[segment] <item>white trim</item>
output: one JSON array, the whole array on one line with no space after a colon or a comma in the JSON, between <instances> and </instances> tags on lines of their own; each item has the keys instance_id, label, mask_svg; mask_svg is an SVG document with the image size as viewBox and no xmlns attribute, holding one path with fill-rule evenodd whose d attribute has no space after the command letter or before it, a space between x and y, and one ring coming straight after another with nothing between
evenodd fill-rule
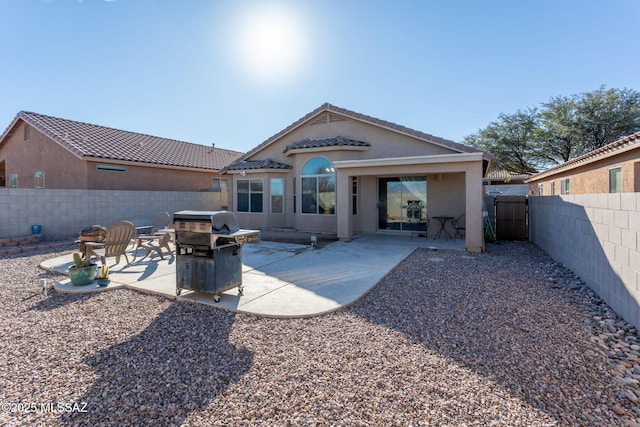
<instances>
[{"instance_id":1,"label":"white trim","mask_svg":"<svg viewBox=\"0 0 640 427\"><path fill-rule=\"evenodd\" d=\"M404 157L384 158L361 160L355 160L333 161L334 169L355 168L361 168L383 166L401 166L405 165L436 164L482 161L483 157L482 153L462 153L458 154L447 154L439 155L417 156Z\"/></svg>"}]
</instances>

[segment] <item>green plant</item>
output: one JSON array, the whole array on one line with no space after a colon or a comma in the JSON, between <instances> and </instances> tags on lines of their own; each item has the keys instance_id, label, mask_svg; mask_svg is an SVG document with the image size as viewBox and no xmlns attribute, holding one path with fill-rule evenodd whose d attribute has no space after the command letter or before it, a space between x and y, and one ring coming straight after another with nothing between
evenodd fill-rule
<instances>
[{"instance_id":1,"label":"green plant","mask_svg":"<svg viewBox=\"0 0 640 427\"><path fill-rule=\"evenodd\" d=\"M83 259L83 256L81 252L75 252L73 253L73 257L74 263L76 268L87 267L91 265L91 263L89 257L86 258L88 259Z\"/></svg>"}]
</instances>

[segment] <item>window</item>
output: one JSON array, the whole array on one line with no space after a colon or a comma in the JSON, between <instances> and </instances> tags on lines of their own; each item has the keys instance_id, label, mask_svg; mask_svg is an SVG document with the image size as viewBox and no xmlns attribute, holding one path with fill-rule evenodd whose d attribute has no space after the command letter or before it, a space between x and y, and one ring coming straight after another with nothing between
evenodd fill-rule
<instances>
[{"instance_id":1,"label":"window","mask_svg":"<svg viewBox=\"0 0 640 427\"><path fill-rule=\"evenodd\" d=\"M96 167L97 170L108 171L125 172L127 171L127 167L125 166L109 164L97 164Z\"/></svg>"},{"instance_id":2,"label":"window","mask_svg":"<svg viewBox=\"0 0 640 427\"><path fill-rule=\"evenodd\" d=\"M622 175L621 167L616 167L618 168L613 168L609 170L609 193L618 193L622 192L622 179L621 173Z\"/></svg>"},{"instance_id":3,"label":"window","mask_svg":"<svg viewBox=\"0 0 640 427\"><path fill-rule=\"evenodd\" d=\"M550 193L551 195L555 195L555 181L552 181L550 184Z\"/></svg>"},{"instance_id":4,"label":"window","mask_svg":"<svg viewBox=\"0 0 640 427\"><path fill-rule=\"evenodd\" d=\"M539 184L538 187L538 194L539 196L543 196L544 194L544 186L543 184Z\"/></svg>"},{"instance_id":5,"label":"window","mask_svg":"<svg viewBox=\"0 0 640 427\"><path fill-rule=\"evenodd\" d=\"M271 178L270 182L271 200L271 213L278 214L284 213L284 178Z\"/></svg>"},{"instance_id":6,"label":"window","mask_svg":"<svg viewBox=\"0 0 640 427\"><path fill-rule=\"evenodd\" d=\"M9 177L9 187L12 188L17 188L18 186L18 175L16 174L10 174Z\"/></svg>"},{"instance_id":7,"label":"window","mask_svg":"<svg viewBox=\"0 0 640 427\"><path fill-rule=\"evenodd\" d=\"M226 193L227 191L227 180L225 179L217 178L213 178L212 181L212 192L221 193Z\"/></svg>"},{"instance_id":8,"label":"window","mask_svg":"<svg viewBox=\"0 0 640 427\"><path fill-rule=\"evenodd\" d=\"M242 179L237 181L237 212L256 212L258 213L263 211L262 207L263 203L263 179Z\"/></svg>"},{"instance_id":9,"label":"window","mask_svg":"<svg viewBox=\"0 0 640 427\"><path fill-rule=\"evenodd\" d=\"M45 188L45 175L44 171L39 171L35 172L35 188Z\"/></svg>"},{"instance_id":10,"label":"window","mask_svg":"<svg viewBox=\"0 0 640 427\"><path fill-rule=\"evenodd\" d=\"M569 195L570 193L570 179L568 178L560 181L561 185L561 194L564 195Z\"/></svg>"},{"instance_id":11,"label":"window","mask_svg":"<svg viewBox=\"0 0 640 427\"><path fill-rule=\"evenodd\" d=\"M358 190L358 178L356 177L352 177L352 213L353 215L357 215L357 210Z\"/></svg>"},{"instance_id":12,"label":"window","mask_svg":"<svg viewBox=\"0 0 640 427\"><path fill-rule=\"evenodd\" d=\"M314 157L307 161L302 170L302 213L307 214L335 214L335 171L330 161L323 157Z\"/></svg>"},{"instance_id":13,"label":"window","mask_svg":"<svg viewBox=\"0 0 640 427\"><path fill-rule=\"evenodd\" d=\"M292 189L293 187L293 213L295 214L297 211L296 200L297 202L296 183L296 178L293 178Z\"/></svg>"}]
</instances>

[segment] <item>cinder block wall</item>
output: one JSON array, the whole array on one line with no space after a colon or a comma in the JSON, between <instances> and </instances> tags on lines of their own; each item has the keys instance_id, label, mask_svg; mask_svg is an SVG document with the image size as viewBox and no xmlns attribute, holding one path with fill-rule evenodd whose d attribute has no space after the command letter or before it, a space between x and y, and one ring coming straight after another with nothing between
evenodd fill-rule
<instances>
[{"instance_id":1,"label":"cinder block wall","mask_svg":"<svg viewBox=\"0 0 640 427\"><path fill-rule=\"evenodd\" d=\"M565 196L532 196L529 200L530 228L530 240L549 254L553 259L569 268L576 274L624 319L636 326L640 325L640 193L619 193L617 194L596 194Z\"/></svg>"},{"instance_id":2,"label":"cinder block wall","mask_svg":"<svg viewBox=\"0 0 640 427\"><path fill-rule=\"evenodd\" d=\"M82 228L96 224L107 226L123 219L146 218L152 221L158 211L166 211L172 214L177 211L186 209L199 210L220 210L227 200L221 202L220 193L208 192L125 191L121 190L68 190L0 188L0 238L23 236L31 234L31 225L42 225L42 240L57 240L77 237Z\"/></svg>"}]
</instances>

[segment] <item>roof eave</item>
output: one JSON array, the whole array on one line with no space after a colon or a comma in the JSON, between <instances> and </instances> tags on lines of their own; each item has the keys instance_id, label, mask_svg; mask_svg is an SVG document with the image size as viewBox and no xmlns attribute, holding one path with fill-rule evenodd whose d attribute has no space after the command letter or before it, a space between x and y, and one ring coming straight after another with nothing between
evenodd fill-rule
<instances>
[{"instance_id":1,"label":"roof eave","mask_svg":"<svg viewBox=\"0 0 640 427\"><path fill-rule=\"evenodd\" d=\"M603 151L595 153L592 152L576 158L569 161L552 167L546 170L534 175L525 181L525 183L531 183L552 176L562 173L574 170L575 169L587 165L640 148L640 133L633 134L637 136L625 142L629 142L629 144L617 149L610 147L607 151L606 146L602 147ZM624 138L611 143L611 145L624 142Z\"/></svg>"}]
</instances>

